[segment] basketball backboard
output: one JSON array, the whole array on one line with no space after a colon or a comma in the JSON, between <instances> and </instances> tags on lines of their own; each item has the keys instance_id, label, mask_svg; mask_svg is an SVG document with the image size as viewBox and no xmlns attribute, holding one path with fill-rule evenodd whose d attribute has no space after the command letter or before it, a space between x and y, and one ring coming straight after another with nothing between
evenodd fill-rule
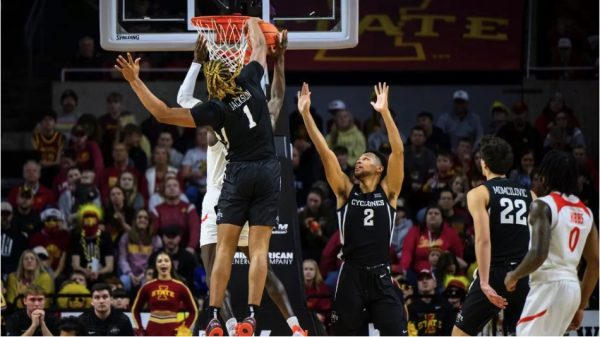
<instances>
[{"instance_id":1,"label":"basketball backboard","mask_svg":"<svg viewBox=\"0 0 600 337\"><path fill-rule=\"evenodd\" d=\"M300 1L280 0L101 0L100 5L100 42L103 49L114 51L182 51L193 50L197 35L197 30L191 23L191 17L206 15L226 15L233 12L235 6L242 14L259 17L276 25L278 29L288 29L288 49L338 49L355 47L358 42L358 0L304 0Z\"/></svg>"}]
</instances>

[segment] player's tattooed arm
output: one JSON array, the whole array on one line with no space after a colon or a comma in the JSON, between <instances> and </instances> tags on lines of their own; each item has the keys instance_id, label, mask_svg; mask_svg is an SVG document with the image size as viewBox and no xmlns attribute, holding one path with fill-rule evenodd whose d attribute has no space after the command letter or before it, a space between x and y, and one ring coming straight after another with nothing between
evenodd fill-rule
<instances>
[{"instance_id":1,"label":"player's tattooed arm","mask_svg":"<svg viewBox=\"0 0 600 337\"><path fill-rule=\"evenodd\" d=\"M539 268L547 258L549 249L551 228L550 227L551 212L549 207L543 202L539 200L534 200L531 205L529 215L529 223L532 228L531 233L531 247L524 258L514 271L507 273L505 280L505 285L508 291L514 291L518 280L525 277Z\"/></svg>"},{"instance_id":2,"label":"player's tattooed arm","mask_svg":"<svg viewBox=\"0 0 600 337\"><path fill-rule=\"evenodd\" d=\"M121 72L123 76L128 82L144 106L158 121L162 123L191 128L197 127L189 109L179 108L170 108L161 100L154 95L139 77L140 65L139 67L140 58L133 60L131 54L127 52L127 59L120 54L116 60L117 64L114 67Z\"/></svg>"},{"instance_id":3,"label":"player's tattooed arm","mask_svg":"<svg viewBox=\"0 0 600 337\"><path fill-rule=\"evenodd\" d=\"M285 89L284 56L287 45L287 30L282 30L277 46L271 52L275 60L273 77L273 81L271 87L271 96L268 103L268 107L271 119L273 130L275 127L283 104L285 93Z\"/></svg>"},{"instance_id":4,"label":"player's tattooed arm","mask_svg":"<svg viewBox=\"0 0 600 337\"><path fill-rule=\"evenodd\" d=\"M352 188L352 184L349 178L343 172L335 155L328 146L327 142L319 130L315 122L310 113L310 106L311 102L310 97L311 93L307 83L303 83L302 89L297 93L298 101L298 109L302 117L309 136L319 154L324 167L326 178L329 184L336 196L338 209L344 204Z\"/></svg>"},{"instance_id":5,"label":"player's tattooed arm","mask_svg":"<svg viewBox=\"0 0 600 337\"><path fill-rule=\"evenodd\" d=\"M373 109L380 113L383 119L390 143L391 149L391 153L388 162L387 175L382 182L382 186L386 192L391 204L395 204L401 188L404 177L404 146L397 127L394 121L388 106L389 87L384 81L383 85L380 81L374 88L376 96L376 101L371 103Z\"/></svg>"}]
</instances>

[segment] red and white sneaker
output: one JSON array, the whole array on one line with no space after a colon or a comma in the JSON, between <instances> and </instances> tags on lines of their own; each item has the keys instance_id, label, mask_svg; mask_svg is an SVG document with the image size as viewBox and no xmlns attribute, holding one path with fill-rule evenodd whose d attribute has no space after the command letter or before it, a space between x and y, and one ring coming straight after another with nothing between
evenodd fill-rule
<instances>
[{"instance_id":1,"label":"red and white sneaker","mask_svg":"<svg viewBox=\"0 0 600 337\"><path fill-rule=\"evenodd\" d=\"M308 336L308 332L307 330L303 330L299 325L294 325L292 328L292 336Z\"/></svg>"},{"instance_id":2,"label":"red and white sneaker","mask_svg":"<svg viewBox=\"0 0 600 337\"><path fill-rule=\"evenodd\" d=\"M224 336L224 331L218 319L214 318L209 321L209 322L206 328L205 333L206 336Z\"/></svg>"},{"instance_id":3,"label":"red and white sneaker","mask_svg":"<svg viewBox=\"0 0 600 337\"><path fill-rule=\"evenodd\" d=\"M255 318L251 317L247 317L241 322L236 326L236 335L239 336L254 336L255 328L256 326L256 322Z\"/></svg>"}]
</instances>

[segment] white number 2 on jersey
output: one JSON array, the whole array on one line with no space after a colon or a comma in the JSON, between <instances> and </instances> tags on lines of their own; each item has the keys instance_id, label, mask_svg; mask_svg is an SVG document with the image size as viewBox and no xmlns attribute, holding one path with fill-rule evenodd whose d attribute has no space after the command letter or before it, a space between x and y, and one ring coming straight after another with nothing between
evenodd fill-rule
<instances>
[{"instance_id":1,"label":"white number 2 on jersey","mask_svg":"<svg viewBox=\"0 0 600 337\"><path fill-rule=\"evenodd\" d=\"M500 204L503 208L500 214L500 222L503 224L510 224L527 225L525 214L527 210L527 206L524 200L520 199L500 198ZM513 209L516 209L516 213L513 217Z\"/></svg>"},{"instance_id":2,"label":"white number 2 on jersey","mask_svg":"<svg viewBox=\"0 0 600 337\"><path fill-rule=\"evenodd\" d=\"M247 105L244 105L243 110L244 114L245 114L249 121L249 128L251 129L257 125L255 121L254 122L253 117Z\"/></svg>"},{"instance_id":3,"label":"white number 2 on jersey","mask_svg":"<svg viewBox=\"0 0 600 337\"><path fill-rule=\"evenodd\" d=\"M364 221L364 226L373 226L373 224L374 210L369 208L365 209L364 210L364 214L365 216Z\"/></svg>"}]
</instances>

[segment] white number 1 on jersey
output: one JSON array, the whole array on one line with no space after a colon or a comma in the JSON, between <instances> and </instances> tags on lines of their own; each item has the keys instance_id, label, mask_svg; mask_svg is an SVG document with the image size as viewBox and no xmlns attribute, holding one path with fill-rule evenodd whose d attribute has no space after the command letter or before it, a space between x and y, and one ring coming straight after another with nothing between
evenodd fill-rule
<instances>
[{"instance_id":1,"label":"white number 1 on jersey","mask_svg":"<svg viewBox=\"0 0 600 337\"><path fill-rule=\"evenodd\" d=\"M252 116L250 111L247 105L244 105L243 110L244 114L245 114L249 121L249 127L250 129L256 126L257 125L255 121L253 120L253 116Z\"/></svg>"}]
</instances>

